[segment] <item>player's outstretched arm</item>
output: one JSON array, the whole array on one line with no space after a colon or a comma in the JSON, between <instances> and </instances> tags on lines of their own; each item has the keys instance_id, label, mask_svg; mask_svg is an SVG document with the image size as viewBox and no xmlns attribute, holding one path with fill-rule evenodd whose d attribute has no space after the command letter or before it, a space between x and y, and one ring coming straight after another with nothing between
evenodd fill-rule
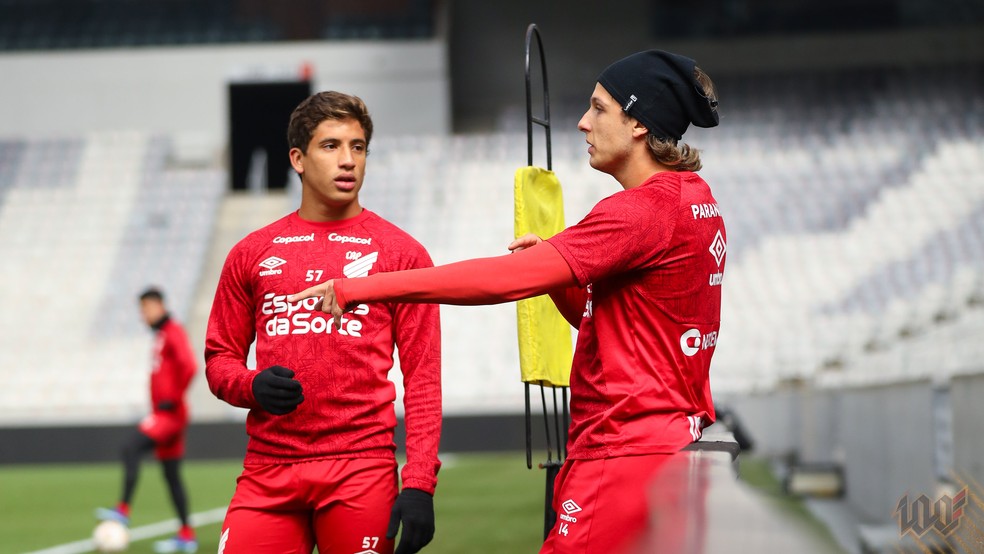
<instances>
[{"instance_id":1,"label":"player's outstretched arm","mask_svg":"<svg viewBox=\"0 0 984 554\"><path fill-rule=\"evenodd\" d=\"M431 268L377 274L362 278L334 280L311 287L287 298L292 302L315 297L324 297L320 310L332 314L338 326L344 309L357 303L391 301L413 303L435 303L459 305L485 305L503 303L541 295L557 289L575 286L576 280L567 262L555 248L547 241L511 254L497 257L474 259Z\"/></svg>"},{"instance_id":2,"label":"player's outstretched arm","mask_svg":"<svg viewBox=\"0 0 984 554\"><path fill-rule=\"evenodd\" d=\"M579 328L587 299L587 292L583 287L575 286L552 290L548 294L559 311L573 327ZM536 245L544 241L539 236L529 233L511 242L507 247L511 252L517 252Z\"/></svg>"}]
</instances>

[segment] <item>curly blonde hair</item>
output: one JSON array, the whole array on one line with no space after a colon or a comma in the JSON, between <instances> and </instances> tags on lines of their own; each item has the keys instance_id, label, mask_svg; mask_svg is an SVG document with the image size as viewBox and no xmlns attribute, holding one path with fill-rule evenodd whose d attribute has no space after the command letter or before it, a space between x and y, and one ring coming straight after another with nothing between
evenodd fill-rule
<instances>
[{"instance_id":1,"label":"curly blonde hair","mask_svg":"<svg viewBox=\"0 0 984 554\"><path fill-rule=\"evenodd\" d=\"M660 138L650 133L647 137L647 143L651 155L656 161L677 171L699 171L702 167L699 150L685 143L679 145L677 140L670 138ZM717 97L716 89L709 76L696 66L693 75L703 90L703 94L712 104L714 110L716 111Z\"/></svg>"}]
</instances>

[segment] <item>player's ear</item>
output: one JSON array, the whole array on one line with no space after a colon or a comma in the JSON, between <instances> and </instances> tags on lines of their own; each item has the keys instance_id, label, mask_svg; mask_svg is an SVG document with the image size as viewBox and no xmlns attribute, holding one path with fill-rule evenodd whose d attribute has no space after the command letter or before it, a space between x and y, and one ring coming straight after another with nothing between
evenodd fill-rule
<instances>
[{"instance_id":1,"label":"player's ear","mask_svg":"<svg viewBox=\"0 0 984 554\"><path fill-rule=\"evenodd\" d=\"M295 147L290 149L289 154L291 164L295 171L299 174L303 174L303 169L304 153L298 148Z\"/></svg>"},{"instance_id":2,"label":"player's ear","mask_svg":"<svg viewBox=\"0 0 984 554\"><path fill-rule=\"evenodd\" d=\"M630 117L630 122L632 126L632 134L633 138L645 138L649 134L649 130L643 124L633 117Z\"/></svg>"}]
</instances>

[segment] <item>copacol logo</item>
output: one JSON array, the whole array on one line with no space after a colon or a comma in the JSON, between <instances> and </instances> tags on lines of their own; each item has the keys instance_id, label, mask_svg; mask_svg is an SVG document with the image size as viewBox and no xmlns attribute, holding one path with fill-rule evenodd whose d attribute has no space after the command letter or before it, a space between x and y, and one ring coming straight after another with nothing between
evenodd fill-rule
<instances>
[{"instance_id":1,"label":"copacol logo","mask_svg":"<svg viewBox=\"0 0 984 554\"><path fill-rule=\"evenodd\" d=\"M307 235L291 236L279 236L275 237L272 241L273 244L289 244L299 242L313 242L315 239L315 234L313 232Z\"/></svg>"},{"instance_id":2,"label":"copacol logo","mask_svg":"<svg viewBox=\"0 0 984 554\"><path fill-rule=\"evenodd\" d=\"M916 538L920 538L931 529L935 529L941 536L947 536L958 528L967 502L967 488L965 487L953 497L944 494L934 504L924 493L910 503L908 494L902 496L897 506L895 513L899 521L900 535L910 534Z\"/></svg>"}]
</instances>

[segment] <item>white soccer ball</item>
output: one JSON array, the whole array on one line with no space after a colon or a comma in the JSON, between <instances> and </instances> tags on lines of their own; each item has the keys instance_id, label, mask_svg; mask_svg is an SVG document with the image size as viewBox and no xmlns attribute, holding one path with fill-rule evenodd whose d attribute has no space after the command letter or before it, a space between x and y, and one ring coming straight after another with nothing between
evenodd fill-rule
<instances>
[{"instance_id":1,"label":"white soccer ball","mask_svg":"<svg viewBox=\"0 0 984 554\"><path fill-rule=\"evenodd\" d=\"M118 521L110 520L99 522L93 533L93 540L98 551L104 553L116 553L123 552L128 548L129 542L129 532L126 526Z\"/></svg>"}]
</instances>

